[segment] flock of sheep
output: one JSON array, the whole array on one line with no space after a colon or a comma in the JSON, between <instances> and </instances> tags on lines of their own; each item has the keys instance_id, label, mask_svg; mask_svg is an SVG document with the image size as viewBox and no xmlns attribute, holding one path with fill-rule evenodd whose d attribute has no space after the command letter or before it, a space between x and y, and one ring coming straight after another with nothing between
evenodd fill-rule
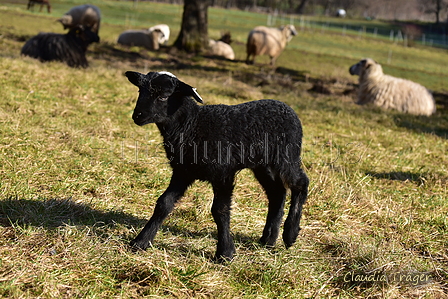
<instances>
[{"instance_id":1,"label":"flock of sheep","mask_svg":"<svg viewBox=\"0 0 448 299\"><path fill-rule=\"evenodd\" d=\"M128 71L126 75L129 81L139 88L139 95L132 118L137 125L156 124L164 140L163 144L173 172L169 186L157 202L153 215L140 233L130 244L135 249L145 249L151 245L160 226L190 185L196 180L208 181L212 185L214 194L212 213L218 229L218 240L215 258L221 262L231 260L235 252L235 248L230 231L230 219L231 201L236 175L241 169L250 168L265 191L269 202L266 222L260 241L264 245L273 246L279 234L287 192L290 188L290 209L283 228L283 240L287 248L293 245L299 233L302 209L307 199L309 180L301 166L302 125L294 110L282 102L274 100L258 100L231 106L225 105L197 105L204 102L193 87L181 81L174 75L168 72L152 72L145 74ZM58 20L69 31L65 34L40 33L26 42L22 49L22 54L46 61L59 60L73 67L88 67L85 53L90 43L99 42L100 10L94 5L81 5L72 8ZM377 106L412 114L429 116L435 112L435 104L431 93L424 87L416 83L384 74L380 64L368 58L360 61L349 68L350 74L359 76L358 104L372 103ZM256 27L248 34L246 64L253 64L257 55L268 55L272 66L297 31L292 24L278 28ZM161 24L144 30L127 30L119 35L117 42L123 45L145 47L154 51L167 42L170 34L169 26ZM219 41L210 40L209 45L212 54L232 60L236 58L230 44L230 34L225 34ZM48 1L44 0L31 0L32 4Z\"/></svg>"},{"instance_id":2,"label":"flock of sheep","mask_svg":"<svg viewBox=\"0 0 448 299\"><path fill-rule=\"evenodd\" d=\"M93 5L86 4L73 7L58 20L63 25L64 29L69 29L68 34L41 33L27 41L23 47L21 53L43 61L55 60L67 63L70 67L87 67L88 63L85 54L89 45L95 42L99 42L99 32L101 17L99 8ZM393 109L403 112L418 115L432 115L436 110L435 102L431 93L424 87L416 83L384 74L380 65L371 59L367 58L350 67L350 74L359 76L358 104L365 104L369 103L387 109ZM249 33L246 46L246 64L253 64L256 56L261 55L266 55L270 57L270 64L274 65L276 60L285 48L288 43L298 33L293 25L286 25L279 28L270 28L263 26L256 27ZM170 30L167 24L160 24L143 30L126 30L119 35L116 43L127 46L137 46L144 47L150 50L157 50L168 42L170 35ZM209 54L231 60L235 60L235 53L230 45L231 41L230 33L226 33L220 40L209 39ZM49 0L29 0L28 9L32 9L35 4L45 5L51 11Z\"/></svg>"}]
</instances>

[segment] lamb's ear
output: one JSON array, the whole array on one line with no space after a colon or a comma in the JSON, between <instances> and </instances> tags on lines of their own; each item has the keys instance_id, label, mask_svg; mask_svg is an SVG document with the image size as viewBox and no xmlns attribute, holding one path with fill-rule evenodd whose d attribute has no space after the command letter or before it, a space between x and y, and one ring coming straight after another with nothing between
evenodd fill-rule
<instances>
[{"instance_id":1,"label":"lamb's ear","mask_svg":"<svg viewBox=\"0 0 448 299\"><path fill-rule=\"evenodd\" d=\"M177 88L176 88L178 93L179 92L183 95L188 96L192 96L197 102L202 103L203 103L203 101L200 95L196 92L196 88L194 88L187 84L181 81L179 81Z\"/></svg>"},{"instance_id":2,"label":"lamb's ear","mask_svg":"<svg viewBox=\"0 0 448 299\"><path fill-rule=\"evenodd\" d=\"M126 71L125 74L129 81L136 86L139 87L141 86L141 80L144 75L140 73L131 71Z\"/></svg>"}]
</instances>

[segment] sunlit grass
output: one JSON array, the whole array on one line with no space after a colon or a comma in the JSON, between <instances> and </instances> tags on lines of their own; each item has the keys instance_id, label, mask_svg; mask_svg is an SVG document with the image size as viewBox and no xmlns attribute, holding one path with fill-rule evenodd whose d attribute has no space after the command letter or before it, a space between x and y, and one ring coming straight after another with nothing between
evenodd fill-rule
<instances>
[{"instance_id":1,"label":"sunlit grass","mask_svg":"<svg viewBox=\"0 0 448 299\"><path fill-rule=\"evenodd\" d=\"M254 66L203 57L121 48L115 45L116 35L131 25L132 2L95 1L104 7L104 19L100 33L103 42L88 49L89 69L72 69L60 63L43 63L18 55L25 39L41 31L63 32L54 19L76 2L65 2L51 14L24 11L23 3L12 9L2 8L0 50L0 237L0 296L7 298L139 298L143 297L214 298L447 298L447 271L448 157L448 120L446 108L439 102L439 110L433 117L418 117L353 104L355 78L348 75L348 68L359 54L374 54L381 61L387 58L386 42L332 34L300 32L279 59L277 68L271 69L263 58ZM258 244L266 216L267 199L250 171L243 171L237 176L231 222L237 253L233 262L225 266L211 262L216 247L216 229L210 211L213 194L209 184L199 182L193 185L160 230L152 247L145 252L133 253L126 247L151 215L156 200L168 185L171 172L161 145L162 141L154 124L140 127L133 124L131 117L138 91L122 74L128 70L143 71L167 69L196 88L208 104L233 104L263 98L272 98L287 102L300 116L304 128L303 163L310 180L309 200L305 206L301 232L295 245L286 251L280 239L275 248L264 248ZM446 84L446 70L436 68L448 62L443 52L425 47L406 49L398 45L390 45L394 50L391 63L383 66L388 72L416 80L443 94ZM345 279L351 272L359 274L380 273L429 273L431 282L418 286L396 283L358 283ZM148 25L139 17L135 24L142 27L167 21L160 15L174 15L182 11L178 6L139 2L139 9L155 13ZM245 18L251 14L244 12L214 9L210 10L211 32L218 33L224 14ZM245 32L253 25L248 22L247 27L235 32L237 58L244 60ZM329 95L310 91L318 80L329 89ZM10 21L20 16L21 22ZM266 17L255 15L254 20Z\"/></svg>"}]
</instances>

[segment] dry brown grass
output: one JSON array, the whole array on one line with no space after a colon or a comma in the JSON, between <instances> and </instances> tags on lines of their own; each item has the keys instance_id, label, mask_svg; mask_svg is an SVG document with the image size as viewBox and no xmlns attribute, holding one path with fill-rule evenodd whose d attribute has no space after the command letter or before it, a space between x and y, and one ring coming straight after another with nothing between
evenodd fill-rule
<instances>
[{"instance_id":1,"label":"dry brown grass","mask_svg":"<svg viewBox=\"0 0 448 299\"><path fill-rule=\"evenodd\" d=\"M448 261L447 224L448 204L447 111L442 109L432 118L411 116L353 105L353 80L346 74L336 70L320 76L334 58L308 53L302 64L297 63L294 50L281 55L291 55L290 63L271 69L264 65L248 66L240 62L229 62L166 52L157 53L117 47L107 37L120 28L103 24L106 40L89 51L90 68L86 70L71 69L59 63L42 63L18 56L23 40L18 37L31 35L30 22L48 22L48 17L21 12L15 16L26 15L25 22L6 26L0 20L0 67L1 96L0 104L0 298L140 298L144 297L217 298L447 298ZM250 171L242 171L237 178L231 224L237 250L236 260L225 266L211 262L216 244L216 229L210 213L212 190L205 182L193 185L157 235L154 247L145 252L133 253L126 246L150 217L155 201L168 185L170 170L161 147L161 139L155 126L136 127L130 118L138 91L122 75L127 70L145 71L163 69L173 72L183 80L196 87L208 104L221 103L232 104L260 98L275 98L290 104L302 119L305 133L303 160L311 182L309 200L305 207L302 230L296 245L288 250L279 242L272 250L258 245L266 214L266 198ZM432 281L416 286L402 282L370 283L347 280L351 273L360 274L428 273ZM329 93L313 89L316 85L325 87ZM304 65L316 67L303 71Z\"/></svg>"}]
</instances>

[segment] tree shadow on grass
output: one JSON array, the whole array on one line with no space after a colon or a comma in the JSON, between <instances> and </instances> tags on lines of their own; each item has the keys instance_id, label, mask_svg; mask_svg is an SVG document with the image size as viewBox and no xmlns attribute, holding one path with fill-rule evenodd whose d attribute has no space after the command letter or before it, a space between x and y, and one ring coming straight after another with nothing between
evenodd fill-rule
<instances>
[{"instance_id":1,"label":"tree shadow on grass","mask_svg":"<svg viewBox=\"0 0 448 299\"><path fill-rule=\"evenodd\" d=\"M0 225L5 226L10 226L14 224L24 225L39 226L51 229L66 225L73 225L92 226L98 223L102 223L106 225L116 223L133 226L140 226L145 220L124 212L111 210L107 211L96 210L88 204L75 202L72 198L32 199L24 199L11 197L7 197L0 200Z\"/></svg>"}]
</instances>

